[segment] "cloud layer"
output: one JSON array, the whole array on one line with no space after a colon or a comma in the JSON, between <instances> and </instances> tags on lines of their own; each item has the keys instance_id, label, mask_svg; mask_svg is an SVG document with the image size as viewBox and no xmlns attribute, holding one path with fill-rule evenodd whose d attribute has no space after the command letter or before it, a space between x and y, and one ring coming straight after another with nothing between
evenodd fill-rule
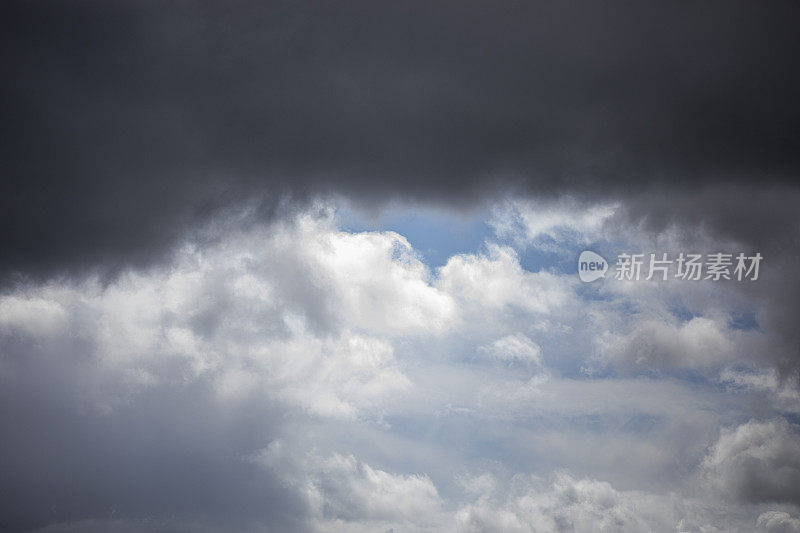
<instances>
[{"instance_id":1,"label":"cloud layer","mask_svg":"<svg viewBox=\"0 0 800 533\"><path fill-rule=\"evenodd\" d=\"M743 299L735 288L710 283L694 286L693 319L674 314L683 281L636 287L610 279L587 294L575 275L554 269L527 270L520 262L525 247L514 237L497 237L473 253L454 255L440 269L429 268L406 239L396 232L349 232L339 228L334 205L320 205L291 219L234 232L213 244L183 246L169 265L129 271L110 283L92 279L27 284L0 297L4 444L0 469L13 495L1 518L5 528L25 530L167 530L430 531L618 531L698 529L791 531L800 514L794 489L800 450L792 415L798 408L793 386L780 380L770 359L756 357L749 350L781 338L777 330L733 328L723 315ZM604 231L596 225L563 246L575 246Z\"/></svg>"},{"instance_id":2,"label":"cloud layer","mask_svg":"<svg viewBox=\"0 0 800 533\"><path fill-rule=\"evenodd\" d=\"M573 194L608 197L660 188L679 194L702 185L791 184L799 169L796 59L800 46L792 20L799 14L792 3L772 3L767 9L747 2L708 2L683 6L649 2L551 4L418 2L401 6L360 1L336 8L315 2L199 2L178 2L166 7L149 2L9 3L4 20L4 100L7 104L4 183L0 224L3 273L44 274L76 271L99 264L113 271L154 261L210 214L248 200L259 206L260 216L273 216L284 194L300 201L316 194L342 193L366 204L398 198L464 207L511 187L524 194Z\"/></svg>"},{"instance_id":3,"label":"cloud layer","mask_svg":"<svg viewBox=\"0 0 800 533\"><path fill-rule=\"evenodd\" d=\"M0 212L0 529L12 531L481 531L800 531L800 331L798 140L798 6L787 2L611 3L352 2L336 6L315 2L11 2L4 6L2 188ZM758 282L578 280L574 260L586 248L610 260L623 253L762 253L765 259ZM456 220L446 237L435 224Z\"/></svg>"}]
</instances>

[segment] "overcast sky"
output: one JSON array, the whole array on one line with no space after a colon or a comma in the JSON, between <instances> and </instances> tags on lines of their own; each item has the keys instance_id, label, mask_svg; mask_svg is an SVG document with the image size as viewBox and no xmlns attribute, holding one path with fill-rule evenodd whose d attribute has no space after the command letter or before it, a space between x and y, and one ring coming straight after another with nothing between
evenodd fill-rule
<instances>
[{"instance_id":1,"label":"overcast sky","mask_svg":"<svg viewBox=\"0 0 800 533\"><path fill-rule=\"evenodd\" d=\"M0 184L0 530L57 532L222 531L335 532L720 531L800 532L800 118L800 6L791 2L344 2L110 2L73 1L6 2L2 8L2 130ZM757 280L615 279L619 254L717 254L763 256ZM588 249L611 263L606 277L586 284L578 278L578 255Z\"/></svg>"}]
</instances>

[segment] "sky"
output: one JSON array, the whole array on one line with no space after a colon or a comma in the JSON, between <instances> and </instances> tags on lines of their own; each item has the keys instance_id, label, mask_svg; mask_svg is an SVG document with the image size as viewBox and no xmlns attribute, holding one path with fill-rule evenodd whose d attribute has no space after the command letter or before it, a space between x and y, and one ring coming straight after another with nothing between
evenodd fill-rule
<instances>
[{"instance_id":1,"label":"sky","mask_svg":"<svg viewBox=\"0 0 800 533\"><path fill-rule=\"evenodd\" d=\"M712 532L800 532L800 184L799 7L791 2L362 2L146 1L44 0L3 4L0 219L0 530L47 532ZM609 268L601 278L583 282L578 259L585 250L599 255ZM701 280L676 276L680 254L705 257ZM728 279L709 277L711 256L731 253ZM623 258L640 253L644 261L641 279L626 279ZM650 256L672 260L667 276L646 279ZM737 255L761 258L758 271L736 279Z\"/></svg>"}]
</instances>

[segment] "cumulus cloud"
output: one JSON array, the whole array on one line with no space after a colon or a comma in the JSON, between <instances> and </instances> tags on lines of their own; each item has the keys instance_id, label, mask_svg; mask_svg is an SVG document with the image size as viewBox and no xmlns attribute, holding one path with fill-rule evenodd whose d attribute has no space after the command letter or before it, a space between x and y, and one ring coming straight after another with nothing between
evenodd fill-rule
<instances>
[{"instance_id":1,"label":"cumulus cloud","mask_svg":"<svg viewBox=\"0 0 800 533\"><path fill-rule=\"evenodd\" d=\"M758 531L768 533L795 533L800 531L800 519L792 516L788 513L783 511L768 511L759 515L757 522Z\"/></svg>"},{"instance_id":2,"label":"cumulus cloud","mask_svg":"<svg viewBox=\"0 0 800 533\"><path fill-rule=\"evenodd\" d=\"M800 383L799 187L796 5L740 2L660 3L353 3L333 9L321 3L191 1L161 5L123 0L113 3L9 2L2 18L5 113L0 231L0 473L4 488L0 525L3 530L90 531L511 531L515 530L792 531L798 526L798 394ZM761 252L765 259L758 283L577 281L573 263L583 247L611 258L618 252ZM360 212L389 214L398 205L469 217L467 246L450 246L433 268L401 224L362 232L339 228L333 206L338 201Z\"/></svg>"},{"instance_id":3,"label":"cumulus cloud","mask_svg":"<svg viewBox=\"0 0 800 533\"><path fill-rule=\"evenodd\" d=\"M800 413L800 388L795 380L790 377L784 379L774 368L762 369L736 369L726 368L720 373L719 381L727 386L732 390L738 392L749 392L760 394L765 401L773 405L779 410L790 413Z\"/></svg>"},{"instance_id":4,"label":"cumulus cloud","mask_svg":"<svg viewBox=\"0 0 800 533\"><path fill-rule=\"evenodd\" d=\"M557 252L571 255L568 248L580 245L584 245L603 237L603 227L614 215L620 206L609 202L592 202L580 201L574 197L564 196L547 200L541 199L513 200L495 208L490 223L498 237L511 240L519 246L531 246L543 251Z\"/></svg>"},{"instance_id":5,"label":"cumulus cloud","mask_svg":"<svg viewBox=\"0 0 800 533\"><path fill-rule=\"evenodd\" d=\"M663 500L654 496L635 492L621 493L606 482L586 478L576 479L567 473L560 472L550 486L519 478L511 481L512 491L498 502L497 496L486 490L482 490L477 502L460 508L457 517L461 531L501 532L558 531L640 531L644 530L663 531L670 529L670 510ZM469 480L470 488L487 484L485 480Z\"/></svg>"},{"instance_id":6,"label":"cumulus cloud","mask_svg":"<svg viewBox=\"0 0 800 533\"><path fill-rule=\"evenodd\" d=\"M531 313L548 314L566 306L574 301L571 286L575 283L573 279L543 271L531 272L524 270L519 261L517 253L511 248L490 243L486 254L462 254L453 257L440 269L438 287L469 305L479 305L482 309L500 314L516 310L521 310Z\"/></svg>"},{"instance_id":7,"label":"cumulus cloud","mask_svg":"<svg viewBox=\"0 0 800 533\"><path fill-rule=\"evenodd\" d=\"M266 228L205 248L185 247L169 267L127 273L108 285L95 280L35 285L0 297L0 378L3 384L2 425L8 432L0 468L15 492L15 505L4 506L1 521L7 528L23 529L38 525L104 518L110 508L134 522L151 511L164 529L195 521L211 530L269 517L270 526L295 529L290 523L303 517L301 493L283 492L275 475L249 473L250 467L238 458L259 447L260 440L278 434L287 416L380 419L388 401L412 388L386 335L440 330L453 309L448 297L430 284L425 269L397 234L348 234L303 217L295 222ZM156 503L149 488L159 470L161 482L170 495ZM43 470L41 483L27 483L32 471ZM202 499L217 499L205 512L196 507ZM376 302L367 316L362 311L369 301ZM48 443L60 441L59 449L47 451ZM68 488L77 483L83 490L68 493ZM92 461L110 465L97 471ZM57 437L70 426L70 436Z\"/></svg>"},{"instance_id":8,"label":"cumulus cloud","mask_svg":"<svg viewBox=\"0 0 800 533\"><path fill-rule=\"evenodd\" d=\"M706 317L695 317L683 324L652 320L636 321L631 331L623 333L614 333L608 332L598 337L597 342L601 359L609 361L622 369L628 368L637 371L648 371L664 369L691 369L722 365L733 357L734 342L726 326Z\"/></svg>"},{"instance_id":9,"label":"cumulus cloud","mask_svg":"<svg viewBox=\"0 0 800 533\"><path fill-rule=\"evenodd\" d=\"M357 406L371 406L382 395L411 386L394 360L393 348L387 341L351 330L367 331L374 335L441 328L454 309L449 297L427 283L425 267L411 255L407 242L395 234L346 234L322 225L311 228L305 218L294 226L243 237L244 241L201 252L190 248L179 255L175 267L142 274L132 273L105 287L92 281L76 285L51 284L33 289L25 296L11 295L0 298L0 318L7 343L27 342L45 358L59 357L58 345L67 339L82 341L97 368L105 368L116 375L115 400L157 383L166 384L211 377L221 397L267 392L322 414L354 415ZM96 391L98 405L108 409L108 391ZM337 319L348 326L339 329Z\"/></svg>"},{"instance_id":10,"label":"cumulus cloud","mask_svg":"<svg viewBox=\"0 0 800 533\"><path fill-rule=\"evenodd\" d=\"M408 475L394 474L375 469L351 456L334 455L309 466L310 479L302 489L311 503L312 511L322 521L314 528L322 531L345 530L348 522L360 523L362 528L368 524L382 524L402 528L405 522L420 526L435 526L442 503L435 487L427 476L415 474Z\"/></svg>"},{"instance_id":11,"label":"cumulus cloud","mask_svg":"<svg viewBox=\"0 0 800 533\"><path fill-rule=\"evenodd\" d=\"M487 346L481 347L481 351L495 360L508 363L517 362L538 366L542 366L541 347L523 334L504 336Z\"/></svg>"},{"instance_id":12,"label":"cumulus cloud","mask_svg":"<svg viewBox=\"0 0 800 533\"><path fill-rule=\"evenodd\" d=\"M721 431L719 439L703 462L709 481L715 488L734 500L748 503L771 502L800 504L800 450L800 441L797 430L782 418L764 422L752 421Z\"/></svg>"},{"instance_id":13,"label":"cumulus cloud","mask_svg":"<svg viewBox=\"0 0 800 533\"><path fill-rule=\"evenodd\" d=\"M291 219L228 233L226 238L190 243L178 250L169 265L127 272L114 279L61 280L23 285L0 296L0 375L4 405L21 405L21 411L0 411L9 435L0 467L5 480L17 489L15 505L5 507L1 522L13 529L203 530L276 528L289 531L460 530L500 531L540 529L668 530L678 524L729 524L718 517L742 498L716 490L730 504L691 499L694 463L716 488L747 477L736 473L755 458L772 500L791 506L791 430L780 424L766 433L780 448L758 455L750 447L728 454L729 434L716 432L751 408L741 391L773 386L764 369L721 371L748 347L715 305L703 316L677 321L658 292L609 287L589 301L575 277L552 269L527 270L513 247L488 241L481 250L453 255L439 269L430 269L404 236L390 231L353 232L340 229L329 206L320 205ZM575 366L589 364L598 345L604 362L620 370L713 368L729 388L700 389L677 381L579 374ZM768 511L753 498L727 529L753 529L757 516ZM172 496L157 501L148 487L158 473ZM642 316L633 317L625 305L645 293ZM674 490L683 509L662 511ZM31 471L42 471L42 483L26 483ZM707 446L719 437L715 450L703 461ZM61 439L57 454L46 444ZM484 475L488 463L501 472ZM198 510L210 498L215 504Z\"/></svg>"}]
</instances>

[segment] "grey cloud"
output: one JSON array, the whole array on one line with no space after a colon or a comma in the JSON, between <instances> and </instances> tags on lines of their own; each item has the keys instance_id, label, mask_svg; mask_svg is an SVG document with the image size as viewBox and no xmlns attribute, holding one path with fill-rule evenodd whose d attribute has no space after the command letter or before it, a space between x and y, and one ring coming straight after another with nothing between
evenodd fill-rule
<instances>
[{"instance_id":1,"label":"grey cloud","mask_svg":"<svg viewBox=\"0 0 800 533\"><path fill-rule=\"evenodd\" d=\"M720 1L686 4L643 2L584 3L442 2L383 3L243 2L44 2L9 2L2 7L3 129L0 207L0 277L5 285L23 277L80 276L93 269L113 273L163 260L183 241L217 242L234 227L286 215L318 195L343 195L368 208L396 199L462 208L511 194L545 197L570 195L585 203L620 202L619 229L632 224L653 237L677 226L686 244L735 243L768 254L762 282L742 289L759 310L758 322L771 336L766 347L789 379L797 379L799 285L794 271L800 234L798 176L798 5ZM285 423L303 425L302 410L371 404L369 356L351 362L340 344L289 347L288 356L323 354L332 367L316 364L294 376L328 399L289 407L246 396L234 406L218 401L211 377L183 383L190 361L158 345L137 364L112 364L93 335L111 315L127 326L125 299L97 311L75 299L66 312L71 321L55 334L47 329L48 308L36 308L0 334L0 476L4 481L0 526L13 531L51 524L56 530L247 529L249 520L287 532L307 528L304 496L286 487L280 468L258 470L238 459L280 436ZM355 326L389 335L439 326L451 313L435 291L382 290L385 273L363 261L339 280L315 277L324 263L306 258L290 238L261 265L274 282L274 307L259 308L233 297L227 270L219 267L180 311L140 327L157 337L165 324L184 327L205 348L244 348L248 341L291 337L285 314L303 314L312 338ZM798 502L796 429L784 422L750 423L722 435L704 467L711 479L724 483L735 502ZM585 521L640 526L621 492L592 480L585 483L591 497L574 500ZM345 337L378 353L385 380L401 384L388 343ZM313 482L336 497L334 513L351 518L345 496L320 469ZM758 527L769 530L796 526L794 513L759 517ZM353 459L353 486L369 493L367 464ZM341 396L342 380L358 369L365 380L347 381L352 396ZM553 357L542 343L545 362L576 348L574 336ZM489 407L505 414L509 401L504 391ZM643 444L637 461L660 468ZM475 516L495 520L494 509L474 507ZM120 335L124 349L136 349L136 335ZM450 373L433 388L459 387ZM403 485L417 478L398 473L387 480ZM315 399L305 388L295 386L300 402ZM235 318L252 330L226 331ZM485 327L508 318L495 311ZM19 294L32 296L31 285L19 285ZM383 521L389 511L382 507L373 515ZM753 452L762 438L766 457ZM457 455L443 445L436 453ZM598 463L595 452L583 464Z\"/></svg>"},{"instance_id":2,"label":"grey cloud","mask_svg":"<svg viewBox=\"0 0 800 533\"><path fill-rule=\"evenodd\" d=\"M198 522L210 530L243 529L251 519L260 519L283 530L292 529L305 506L270 473L255 471L240 458L280 432L281 412L261 398L246 398L234 406L221 406L211 380L183 380L186 370L180 358L163 354L155 360L126 364L114 360L116 354L102 350L96 338L102 317L72 308L73 320L64 327L30 333L5 325L0 339L0 351L3 355L0 376L0 426L5 434L0 445L0 476L3 480L3 502L0 506L0 527L5 531L25 531L50 524L81 522L85 520L109 520L100 530L179 530L184 522ZM138 379L143 368L160 376L156 383ZM91 530L91 522L77 529Z\"/></svg>"},{"instance_id":3,"label":"grey cloud","mask_svg":"<svg viewBox=\"0 0 800 533\"><path fill-rule=\"evenodd\" d=\"M800 41L794 26L798 8L790 3L707 2L687 5L650 2L574 3L351 3L335 7L317 2L179 2L170 4L78 2L13 2L4 6L4 192L0 212L2 271L46 275L100 266L109 269L150 263L211 213L254 197L269 214L282 194L300 200L314 194L341 193L368 203L400 198L465 205L510 187L521 193L627 194L657 186L690 190L697 184L788 183L798 171L797 57Z\"/></svg>"},{"instance_id":4,"label":"grey cloud","mask_svg":"<svg viewBox=\"0 0 800 533\"><path fill-rule=\"evenodd\" d=\"M758 530L769 533L797 533L800 529L800 519L792 516L788 513L784 511L773 511L764 512L758 517L757 522Z\"/></svg>"},{"instance_id":5,"label":"grey cloud","mask_svg":"<svg viewBox=\"0 0 800 533\"><path fill-rule=\"evenodd\" d=\"M734 428L722 430L720 437L703 464L711 483L725 495L738 501L748 503L770 502L800 504L800 443L796 429L782 418L764 422L751 421Z\"/></svg>"},{"instance_id":6,"label":"grey cloud","mask_svg":"<svg viewBox=\"0 0 800 533\"><path fill-rule=\"evenodd\" d=\"M765 357L780 370L785 379L799 383L798 364L800 360L800 334L796 328L797 318L800 314L800 285L796 273L796 265L800 263L800 214L797 210L800 194L796 186L759 184L731 184L725 186L701 184L691 193L672 188L632 194L624 199L616 216L611 219L605 231L611 238L623 236L631 237L648 252L655 251L676 253L680 251L708 253L722 251L751 254L758 252L764 256L759 281L751 283L728 283L723 290L739 295L740 302L746 302L757 312L756 317L760 328L768 334L769 342L755 357Z\"/></svg>"},{"instance_id":7,"label":"grey cloud","mask_svg":"<svg viewBox=\"0 0 800 533\"><path fill-rule=\"evenodd\" d=\"M0 425L5 435L0 444L0 476L3 480L0 530L24 531L39 527L118 530L221 530L304 531L309 508L300 491L285 483L282 465L266 470L255 467L249 457L282 434L286 426L310 416L348 418L361 411L380 410L382 400L409 385L394 359L392 346L385 340L349 333L348 328L358 328L358 315L341 327L324 312L326 323L306 328L304 321L313 322L312 311L329 304L342 312L357 311L338 290L354 290L354 301L369 299L360 293L380 292L381 266L424 276L405 263L391 261L392 235L375 236L354 249L368 258L344 265L344 277L358 270L367 274L362 287L342 286L342 273L328 263L342 267L334 236L348 243L349 234L334 234L318 219L313 230L277 226L201 252L184 250L175 265L137 274L131 273L105 286L94 282L34 285L0 298ZM411 315L418 302L403 298L405 291L394 291L391 306ZM368 325L379 330L386 309L380 308ZM295 290L317 282L320 293ZM423 327L415 322L400 327Z\"/></svg>"},{"instance_id":8,"label":"grey cloud","mask_svg":"<svg viewBox=\"0 0 800 533\"><path fill-rule=\"evenodd\" d=\"M14 531L43 526L56 530L314 530L402 528L441 530L461 519L501 530L505 515L528 528L528 499L535 498L544 530L601 523L611 529L667 529L677 518L664 512L659 490L682 490L684 478L716 435L716 427L734 417L744 402L717 389L704 394L692 385L656 380L573 379L544 381L535 365L509 365L462 359L464 355L515 332L548 332L573 344L572 328L554 327L579 312L569 296L575 279L524 271L509 250L458 258L436 283L413 257L398 254L396 234L338 232L327 219L302 216L296 221L231 236L219 245L184 249L171 267L129 273L109 284L69 282L32 285L0 299L0 425L8 435L0 444L0 473L10 496L0 508L0 527ZM460 498L452 488L454 473L480 470L480 464L527 473L566 466L591 479L522 487L509 495L491 499ZM543 347L545 367L565 351L537 336ZM454 322L447 294L454 294L467 320ZM697 523L725 524L714 516L701 515ZM508 320L502 311L512 304L518 308ZM529 360L536 348L523 342ZM320 291L297 290L311 283ZM553 322L532 323L541 315Z\"/></svg>"}]
</instances>

